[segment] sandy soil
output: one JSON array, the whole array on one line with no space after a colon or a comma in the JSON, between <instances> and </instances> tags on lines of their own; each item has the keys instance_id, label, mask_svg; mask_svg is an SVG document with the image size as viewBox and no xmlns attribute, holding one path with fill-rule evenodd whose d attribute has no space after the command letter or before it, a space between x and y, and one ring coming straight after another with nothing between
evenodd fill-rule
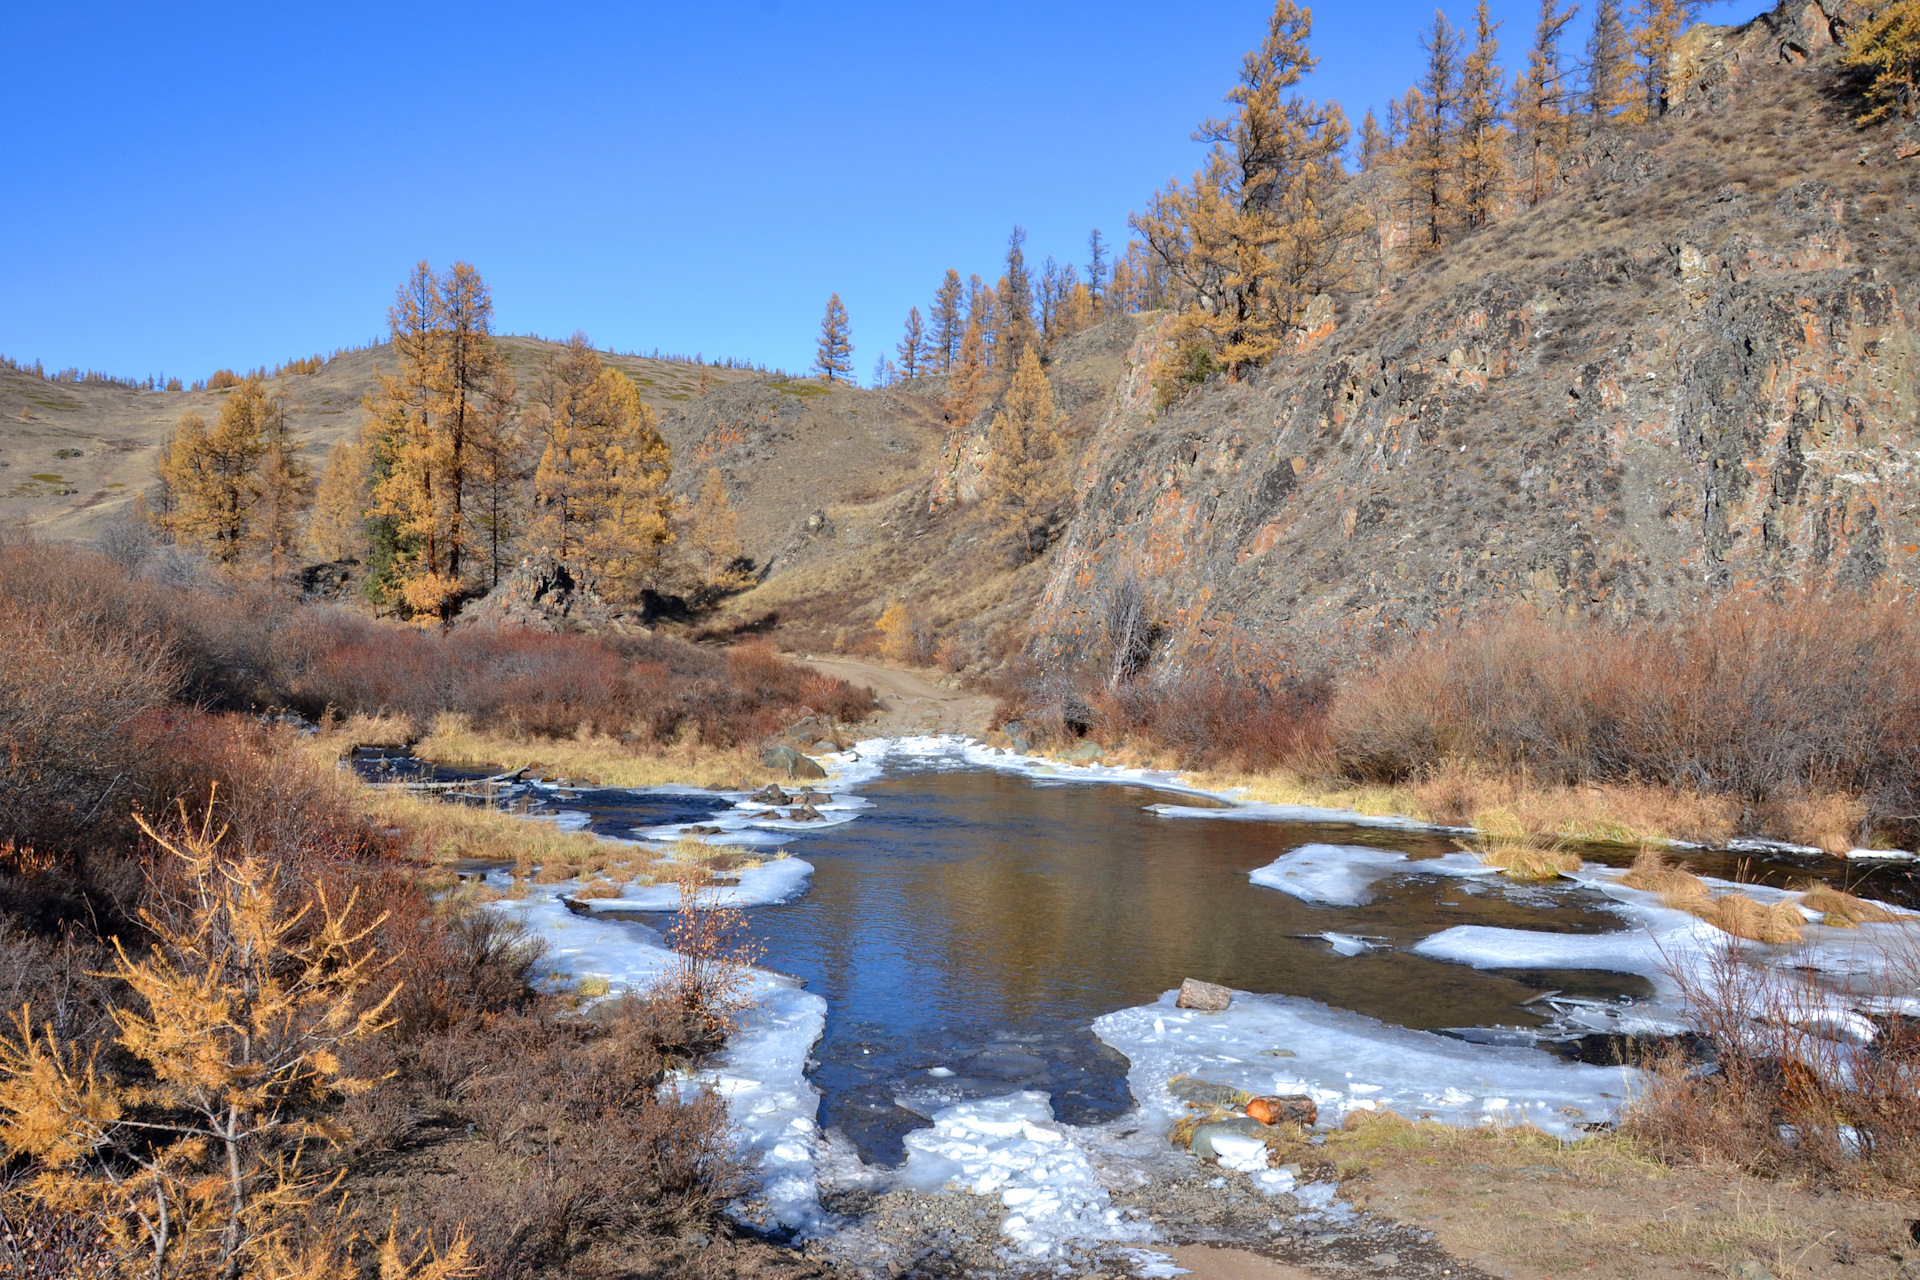
<instances>
[{"instance_id":1,"label":"sandy soil","mask_svg":"<svg viewBox=\"0 0 1920 1280\"><path fill-rule=\"evenodd\" d=\"M823 659L804 655L787 655L797 662L875 692L882 705L882 712L862 726L878 735L947 734L984 735L995 704L993 697L945 688L933 682L935 674L848 658Z\"/></svg>"}]
</instances>

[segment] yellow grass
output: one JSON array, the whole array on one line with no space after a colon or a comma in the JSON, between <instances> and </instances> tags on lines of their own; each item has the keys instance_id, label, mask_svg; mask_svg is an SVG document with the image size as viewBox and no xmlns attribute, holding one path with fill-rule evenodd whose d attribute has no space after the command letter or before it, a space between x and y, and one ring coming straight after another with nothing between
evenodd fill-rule
<instances>
[{"instance_id":1,"label":"yellow grass","mask_svg":"<svg viewBox=\"0 0 1920 1280\"><path fill-rule=\"evenodd\" d=\"M373 716L358 713L331 727L326 737L337 745L339 754L342 758L358 747L404 748L420 735L411 718L394 715Z\"/></svg>"},{"instance_id":2,"label":"yellow grass","mask_svg":"<svg viewBox=\"0 0 1920 1280\"><path fill-rule=\"evenodd\" d=\"M528 768L545 775L584 784L636 788L669 784L724 789L755 789L769 781L787 782L783 772L768 769L750 748L719 748L688 743L639 750L614 738L557 739L524 739L468 728L461 717L440 716L430 734L416 743L413 750L422 758L438 763L466 767Z\"/></svg>"},{"instance_id":3,"label":"yellow grass","mask_svg":"<svg viewBox=\"0 0 1920 1280\"><path fill-rule=\"evenodd\" d=\"M1471 843L1457 842L1462 849L1474 853L1484 865L1499 869L1508 878L1525 881L1547 881L1577 871L1582 863L1578 855L1566 850L1557 842L1549 844L1531 836L1486 835Z\"/></svg>"},{"instance_id":4,"label":"yellow grass","mask_svg":"<svg viewBox=\"0 0 1920 1280\"><path fill-rule=\"evenodd\" d=\"M1495 835L1628 844L1674 840L1721 843L1736 833L1737 806L1722 797L1643 786L1544 786L1520 776L1496 775L1458 764L1439 767L1426 779L1397 785L1358 784L1335 777L1285 771L1255 774L1217 770L1193 770L1181 774L1183 783L1212 791L1237 791L1249 801L1346 809L1372 816L1400 816L1447 825L1469 827Z\"/></svg>"},{"instance_id":5,"label":"yellow grass","mask_svg":"<svg viewBox=\"0 0 1920 1280\"><path fill-rule=\"evenodd\" d=\"M1906 918L1876 903L1870 902L1829 886L1814 884L1804 890L1801 901L1806 908L1826 913L1826 924L1838 927L1850 927L1870 923L1897 923Z\"/></svg>"},{"instance_id":6,"label":"yellow grass","mask_svg":"<svg viewBox=\"0 0 1920 1280\"><path fill-rule=\"evenodd\" d=\"M1709 895L1708 886L1701 878L1671 865L1664 854L1650 847L1642 847L1627 872L1621 877L1621 882L1629 887L1661 895L1664 900L1695 897L1705 898Z\"/></svg>"}]
</instances>

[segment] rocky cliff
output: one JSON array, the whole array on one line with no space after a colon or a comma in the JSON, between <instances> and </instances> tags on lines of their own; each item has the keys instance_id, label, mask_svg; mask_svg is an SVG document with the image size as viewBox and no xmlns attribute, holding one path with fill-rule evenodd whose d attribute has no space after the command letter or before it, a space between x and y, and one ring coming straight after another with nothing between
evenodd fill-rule
<instances>
[{"instance_id":1,"label":"rocky cliff","mask_svg":"<svg viewBox=\"0 0 1920 1280\"><path fill-rule=\"evenodd\" d=\"M1682 102L1657 126L1589 138L1553 198L1461 243L1375 296L1345 299L1331 331L1299 334L1291 352L1250 380L1214 383L1156 415L1148 378L1156 332L1136 343L1119 397L1082 458L1076 489L1084 498L1056 556L1035 627L1043 652L1087 644L1104 595L1128 574L1144 582L1179 644L1234 633L1286 637L1302 647L1350 654L1399 633L1505 603L1623 618L1734 589L1804 582L1920 586L1913 284L1920 267L1920 163L1911 133L1852 126L1856 104L1832 54L1846 17L1813 4L1786 6L1741 28L1697 28L1688 37Z\"/></svg>"}]
</instances>

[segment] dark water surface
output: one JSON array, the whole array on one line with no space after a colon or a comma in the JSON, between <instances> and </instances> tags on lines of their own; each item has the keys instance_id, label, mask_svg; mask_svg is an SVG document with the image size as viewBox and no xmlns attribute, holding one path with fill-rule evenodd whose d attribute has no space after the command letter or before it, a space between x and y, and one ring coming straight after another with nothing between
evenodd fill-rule
<instances>
[{"instance_id":1,"label":"dark water surface","mask_svg":"<svg viewBox=\"0 0 1920 1280\"><path fill-rule=\"evenodd\" d=\"M897 771L860 789L872 806L850 823L799 836L787 848L816 867L808 891L795 901L750 912L768 967L799 977L830 1006L811 1077L822 1091L821 1125L845 1131L868 1161L898 1162L902 1137L947 1103L1026 1088L1049 1092L1057 1117L1074 1124L1117 1117L1130 1107L1125 1059L1096 1040L1089 1024L1103 1013L1151 1001L1189 975L1244 990L1302 996L1416 1029L1540 1026L1548 1009L1523 1003L1547 990L1604 999L1644 997L1650 986L1638 977L1587 971L1482 971L1412 955L1403 948L1463 923L1589 934L1628 927L1597 894L1564 881L1529 887L1499 879L1419 876L1417 865L1373 885L1374 901L1355 908L1312 903L1249 883L1248 873L1307 843L1365 845L1430 858L1456 849L1449 836L1345 825L1161 817L1144 806L1183 798L1129 785L1047 782L982 769ZM559 793L518 788L532 804L586 812L596 833L629 839L633 827L701 820L730 804L722 798L598 789ZM1700 851L1685 859L1699 873L1786 886L1809 877L1857 881L1859 869L1827 858ZM1318 933L1366 936L1381 949L1342 957ZM1624 865L1632 851L1600 845L1578 850L1588 860ZM379 776L417 776L404 761L355 763ZM428 768L427 776L451 780L484 772ZM667 917L639 917L661 929Z\"/></svg>"},{"instance_id":2,"label":"dark water surface","mask_svg":"<svg viewBox=\"0 0 1920 1280\"><path fill-rule=\"evenodd\" d=\"M893 775L862 790L874 806L853 823L797 841L791 849L816 867L809 891L800 900L751 913L769 967L797 975L830 1003L825 1036L815 1052L824 1126L847 1131L870 1161L901 1159L900 1138L935 1108L963 1097L1031 1088L1049 1092L1059 1118L1080 1124L1116 1116L1130 1107L1124 1059L1095 1040L1089 1025L1100 1014L1150 1001L1189 975L1246 990L1303 996L1415 1028L1538 1024L1542 1019L1521 1004L1547 987L1599 997L1646 994L1640 978L1594 973L1486 973L1393 950L1456 924L1480 924L1595 933L1624 927L1590 892L1570 886L1531 888L1413 875L1378 883L1375 902L1354 908L1312 904L1249 883L1247 873L1308 842L1365 844L1424 857L1454 850L1447 838L1374 828L1160 817L1143 809L1167 795L1131 786L1045 783L984 771L929 771ZM1346 958L1311 933L1365 934L1390 948Z\"/></svg>"}]
</instances>

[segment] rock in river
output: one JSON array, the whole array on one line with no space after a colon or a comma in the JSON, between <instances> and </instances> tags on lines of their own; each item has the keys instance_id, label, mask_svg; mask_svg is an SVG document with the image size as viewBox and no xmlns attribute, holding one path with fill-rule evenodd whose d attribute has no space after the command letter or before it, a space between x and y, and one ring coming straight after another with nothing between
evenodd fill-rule
<instances>
[{"instance_id":1,"label":"rock in river","mask_svg":"<svg viewBox=\"0 0 1920 1280\"><path fill-rule=\"evenodd\" d=\"M1248 1102L1245 1109L1249 1117L1263 1124L1292 1123L1310 1127L1317 1122L1317 1106L1313 1099L1304 1095L1258 1096Z\"/></svg>"},{"instance_id":2,"label":"rock in river","mask_svg":"<svg viewBox=\"0 0 1920 1280\"><path fill-rule=\"evenodd\" d=\"M1176 1002L1176 1007L1216 1012L1226 1010L1231 1002L1232 990L1223 986L1191 978L1183 980Z\"/></svg>"}]
</instances>

